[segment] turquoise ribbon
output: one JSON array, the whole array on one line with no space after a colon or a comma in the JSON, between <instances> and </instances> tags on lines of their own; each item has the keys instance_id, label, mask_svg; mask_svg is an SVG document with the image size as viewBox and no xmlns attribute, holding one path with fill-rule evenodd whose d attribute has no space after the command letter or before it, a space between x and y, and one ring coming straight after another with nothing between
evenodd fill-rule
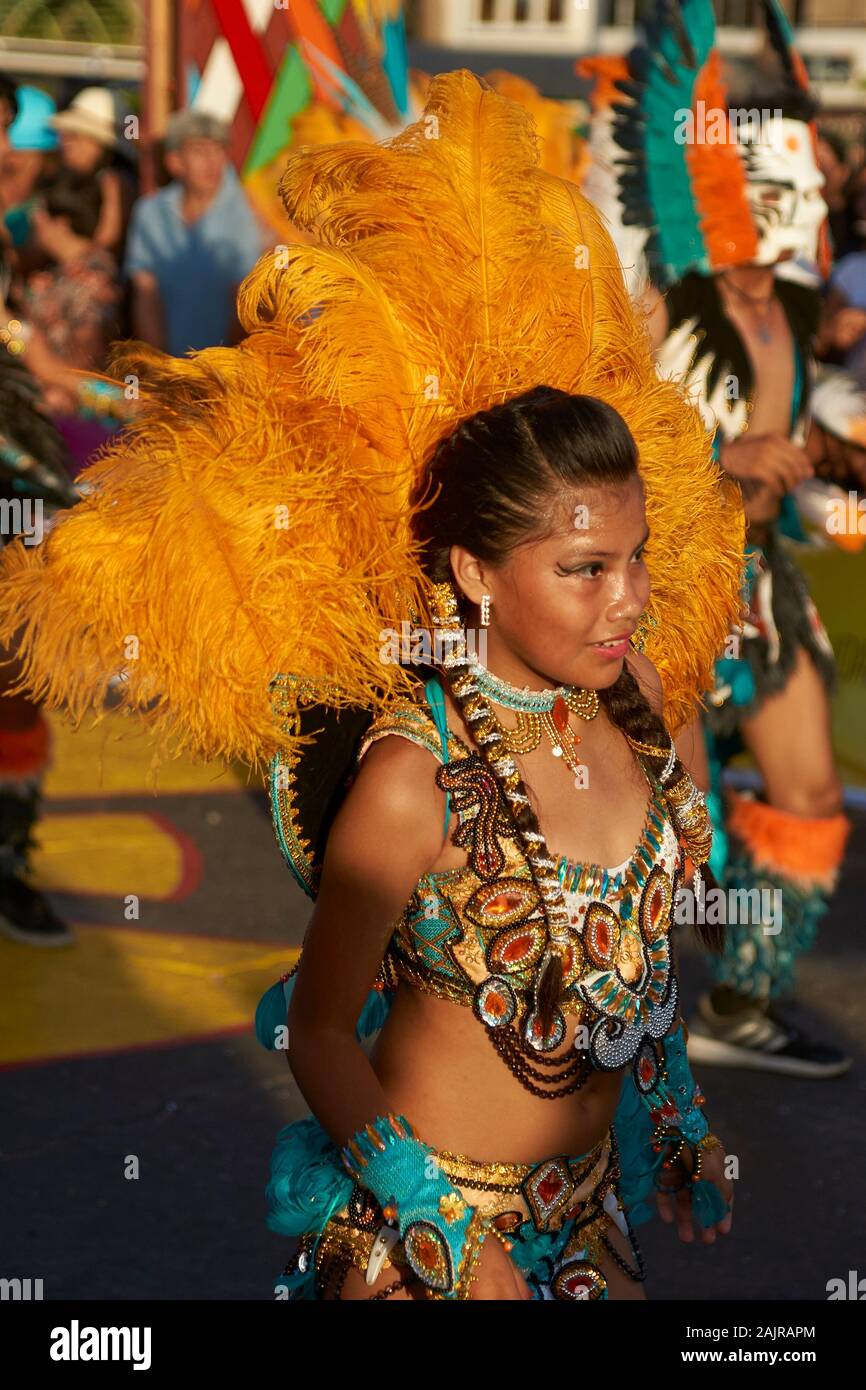
<instances>
[{"instance_id":1,"label":"turquoise ribbon","mask_svg":"<svg viewBox=\"0 0 866 1390\"><path fill-rule=\"evenodd\" d=\"M424 687L426 699L440 738L443 757L443 763L449 763L447 714L444 697L441 685L437 678L433 677L426 682ZM446 792L446 808L443 834L447 835L451 811L450 793Z\"/></svg>"}]
</instances>

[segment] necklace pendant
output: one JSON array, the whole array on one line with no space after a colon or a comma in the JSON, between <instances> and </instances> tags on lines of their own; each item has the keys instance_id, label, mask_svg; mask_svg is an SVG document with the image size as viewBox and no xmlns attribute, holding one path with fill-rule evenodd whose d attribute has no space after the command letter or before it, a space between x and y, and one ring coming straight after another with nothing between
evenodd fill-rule
<instances>
[{"instance_id":1,"label":"necklace pendant","mask_svg":"<svg viewBox=\"0 0 866 1390\"><path fill-rule=\"evenodd\" d=\"M558 745L554 745L552 749L553 756L560 758L563 756L563 752L562 747Z\"/></svg>"},{"instance_id":2,"label":"necklace pendant","mask_svg":"<svg viewBox=\"0 0 866 1390\"><path fill-rule=\"evenodd\" d=\"M564 732L568 725L569 715L569 710L565 700L558 695L553 705L552 714L553 723L560 734Z\"/></svg>"}]
</instances>

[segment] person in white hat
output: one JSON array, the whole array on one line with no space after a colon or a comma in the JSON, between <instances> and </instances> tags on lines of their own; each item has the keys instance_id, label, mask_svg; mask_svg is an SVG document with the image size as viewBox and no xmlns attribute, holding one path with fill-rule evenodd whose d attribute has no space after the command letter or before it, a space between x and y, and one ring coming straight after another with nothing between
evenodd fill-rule
<instances>
[{"instance_id":1,"label":"person in white hat","mask_svg":"<svg viewBox=\"0 0 866 1390\"><path fill-rule=\"evenodd\" d=\"M67 108L52 118L50 123L59 135L63 165L78 173L97 175L102 193L102 210L94 242L120 259L130 213L136 194L136 186L125 158L129 156L128 143L120 138L117 103L114 93L103 87L87 87L77 93Z\"/></svg>"}]
</instances>

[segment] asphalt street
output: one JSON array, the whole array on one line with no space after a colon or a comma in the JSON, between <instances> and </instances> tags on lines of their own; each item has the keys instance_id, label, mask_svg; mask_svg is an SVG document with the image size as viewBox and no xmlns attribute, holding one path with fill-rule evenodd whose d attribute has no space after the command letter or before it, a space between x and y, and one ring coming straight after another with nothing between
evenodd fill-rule
<instances>
[{"instance_id":1,"label":"asphalt street","mask_svg":"<svg viewBox=\"0 0 866 1390\"><path fill-rule=\"evenodd\" d=\"M282 1055L265 1053L251 1035L253 1009L261 991L296 957L309 909L277 852L264 795L229 774L180 771L154 796L144 784L144 759L111 749L102 786L91 779L94 745L61 733L44 827L40 877L78 934L75 946L61 951L37 951L0 940L0 976L5 980L0 1081L1 1276L43 1278L45 1299L268 1299L288 1248L265 1228L264 1192L271 1148L279 1128L307 1112ZM861 934L866 890L866 813L859 811L841 888L817 950L803 966L800 1018L855 1053L852 1073L832 1082L789 1080L743 1071L697 1068L713 1128L739 1160L734 1232L711 1248L683 1246L658 1220L641 1230L651 1299L826 1299L826 1281L866 1269L861 1181L866 1163L866 1011L863 1006L866 952ZM679 931L686 1013L704 978L699 952Z\"/></svg>"}]
</instances>

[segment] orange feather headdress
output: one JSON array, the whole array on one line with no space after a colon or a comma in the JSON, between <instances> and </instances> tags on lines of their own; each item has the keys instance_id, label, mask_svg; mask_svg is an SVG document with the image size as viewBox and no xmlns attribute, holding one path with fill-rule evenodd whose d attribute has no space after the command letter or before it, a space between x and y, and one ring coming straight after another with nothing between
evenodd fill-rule
<instances>
[{"instance_id":1,"label":"orange feather headdress","mask_svg":"<svg viewBox=\"0 0 866 1390\"><path fill-rule=\"evenodd\" d=\"M646 650L662 674L671 728L678 728L710 681L712 662L737 614L744 523L736 489L716 467L699 417L676 386L657 377L645 328L629 302L615 253L598 215L573 186L539 170L533 126L522 110L464 71L434 81L422 119L385 144L353 143L300 151L290 160L281 187L288 214L312 242L266 253L241 288L238 313L248 336L237 348L211 348L180 361L135 345L122 364L142 379L142 415L85 474L89 494L38 547L8 546L1 562L0 641L17 643L27 689L76 717L100 711L110 679L122 669L121 702L198 757L236 757L259 766L290 741L268 687L277 672L296 673L332 705L373 708L409 688L409 673L379 660L383 629L406 619L429 620L428 591L411 538L410 494L438 437L471 414L540 383L601 397L622 413L638 444L651 530L652 628Z\"/></svg>"}]
</instances>

